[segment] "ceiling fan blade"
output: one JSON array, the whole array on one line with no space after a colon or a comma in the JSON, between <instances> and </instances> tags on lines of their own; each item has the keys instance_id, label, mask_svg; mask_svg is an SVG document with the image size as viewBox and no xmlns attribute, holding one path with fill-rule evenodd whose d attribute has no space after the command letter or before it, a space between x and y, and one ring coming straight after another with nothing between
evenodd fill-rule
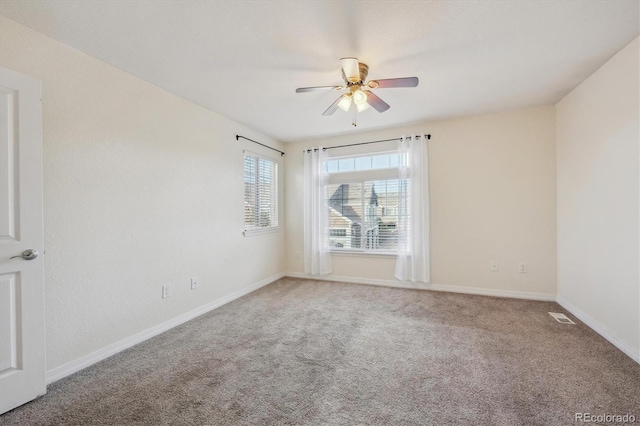
<instances>
[{"instance_id":1,"label":"ceiling fan blade","mask_svg":"<svg viewBox=\"0 0 640 426\"><path fill-rule=\"evenodd\" d=\"M341 95L341 96L337 98L337 100L333 103L329 107L322 115L325 116L329 116L331 115L338 109L339 105L340 102L345 95Z\"/></svg>"},{"instance_id":2,"label":"ceiling fan blade","mask_svg":"<svg viewBox=\"0 0 640 426\"><path fill-rule=\"evenodd\" d=\"M366 84L371 88L385 88L408 87L414 87L418 86L419 80L417 77L408 77L404 78L398 78L375 80L371 80Z\"/></svg>"},{"instance_id":3,"label":"ceiling fan blade","mask_svg":"<svg viewBox=\"0 0 640 426\"><path fill-rule=\"evenodd\" d=\"M340 59L342 67L343 76L348 82L355 83L361 80L360 77L360 68L359 63L357 58L350 57L346 57Z\"/></svg>"},{"instance_id":4,"label":"ceiling fan blade","mask_svg":"<svg viewBox=\"0 0 640 426\"><path fill-rule=\"evenodd\" d=\"M327 90L327 89L340 90L344 89L344 87L342 86L317 86L315 87L306 87L298 88L296 89L296 93L302 93L314 91Z\"/></svg>"},{"instance_id":5,"label":"ceiling fan blade","mask_svg":"<svg viewBox=\"0 0 640 426\"><path fill-rule=\"evenodd\" d=\"M381 113L384 112L390 108L390 105L389 105L371 91L368 90L364 92L367 94L367 103L379 112Z\"/></svg>"}]
</instances>

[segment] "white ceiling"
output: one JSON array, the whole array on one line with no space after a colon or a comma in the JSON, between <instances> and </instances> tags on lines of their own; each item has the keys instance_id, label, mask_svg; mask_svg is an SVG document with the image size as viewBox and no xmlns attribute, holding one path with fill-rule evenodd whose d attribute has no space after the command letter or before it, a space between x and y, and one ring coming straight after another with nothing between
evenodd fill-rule
<instances>
[{"instance_id":1,"label":"white ceiling","mask_svg":"<svg viewBox=\"0 0 640 426\"><path fill-rule=\"evenodd\" d=\"M400 125L405 123L554 104L639 34L639 2L635 0L505 1L175 1L0 0L1 14L187 99L285 142ZM330 118L320 115L339 95L332 91L295 94L296 87L342 84L339 58L353 55L370 66L369 78L420 77L419 87L375 90L392 108L381 115L371 108L358 115L358 128L351 127L351 114L339 110Z\"/></svg>"}]
</instances>

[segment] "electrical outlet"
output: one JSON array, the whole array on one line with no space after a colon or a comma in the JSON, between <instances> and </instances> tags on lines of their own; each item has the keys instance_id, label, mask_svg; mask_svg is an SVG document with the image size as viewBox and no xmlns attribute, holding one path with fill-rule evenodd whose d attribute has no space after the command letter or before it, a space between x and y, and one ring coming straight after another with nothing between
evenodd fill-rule
<instances>
[{"instance_id":1,"label":"electrical outlet","mask_svg":"<svg viewBox=\"0 0 640 426\"><path fill-rule=\"evenodd\" d=\"M519 273L527 273L527 264L525 263L520 263L519 266Z\"/></svg>"},{"instance_id":2,"label":"electrical outlet","mask_svg":"<svg viewBox=\"0 0 640 426\"><path fill-rule=\"evenodd\" d=\"M499 270L499 266L498 261L492 261L491 263L490 270L493 272L498 272Z\"/></svg>"},{"instance_id":3,"label":"electrical outlet","mask_svg":"<svg viewBox=\"0 0 640 426\"><path fill-rule=\"evenodd\" d=\"M198 277L191 277L191 289L194 290L198 288L199 286L198 281Z\"/></svg>"},{"instance_id":4,"label":"electrical outlet","mask_svg":"<svg viewBox=\"0 0 640 426\"><path fill-rule=\"evenodd\" d=\"M171 290L169 285L165 285L163 286L162 287L162 298L167 298L171 296Z\"/></svg>"}]
</instances>

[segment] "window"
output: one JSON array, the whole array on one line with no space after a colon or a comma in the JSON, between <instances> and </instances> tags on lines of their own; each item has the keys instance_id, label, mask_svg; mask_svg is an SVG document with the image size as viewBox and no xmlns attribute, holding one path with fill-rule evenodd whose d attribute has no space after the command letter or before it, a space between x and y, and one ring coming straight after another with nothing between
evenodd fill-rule
<instances>
[{"instance_id":1,"label":"window","mask_svg":"<svg viewBox=\"0 0 640 426\"><path fill-rule=\"evenodd\" d=\"M244 156L244 213L245 235L252 233L277 229L278 223L278 165L276 161L245 151Z\"/></svg>"},{"instance_id":2,"label":"window","mask_svg":"<svg viewBox=\"0 0 640 426\"><path fill-rule=\"evenodd\" d=\"M408 209L399 207L399 192L407 193L409 181L398 178L398 153L380 153L349 157L333 158L325 162L324 169L329 175L329 183L326 188L326 197L329 208L329 228L327 236L332 251L340 251L380 253L395 253L398 245L398 232L397 227L399 214L405 214Z\"/></svg>"}]
</instances>

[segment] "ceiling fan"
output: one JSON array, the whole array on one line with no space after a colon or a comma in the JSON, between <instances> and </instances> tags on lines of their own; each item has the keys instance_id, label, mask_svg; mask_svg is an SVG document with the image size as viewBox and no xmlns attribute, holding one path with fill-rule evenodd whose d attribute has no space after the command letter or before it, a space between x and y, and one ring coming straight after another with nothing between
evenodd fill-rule
<instances>
[{"instance_id":1,"label":"ceiling fan","mask_svg":"<svg viewBox=\"0 0 640 426\"><path fill-rule=\"evenodd\" d=\"M365 83L369 68L366 64L359 62L357 58L349 57L341 58L342 76L346 85L306 87L296 89L296 93L302 93L320 90L334 90L339 91L347 89L348 93L343 93L322 115L327 116L331 115L339 108L348 112L352 105L355 105L357 112L361 112L365 110L370 106L381 113L389 109L390 105L373 93L370 89L385 88L408 87L416 87L419 82L418 77L393 78L389 79L371 80Z\"/></svg>"}]
</instances>

